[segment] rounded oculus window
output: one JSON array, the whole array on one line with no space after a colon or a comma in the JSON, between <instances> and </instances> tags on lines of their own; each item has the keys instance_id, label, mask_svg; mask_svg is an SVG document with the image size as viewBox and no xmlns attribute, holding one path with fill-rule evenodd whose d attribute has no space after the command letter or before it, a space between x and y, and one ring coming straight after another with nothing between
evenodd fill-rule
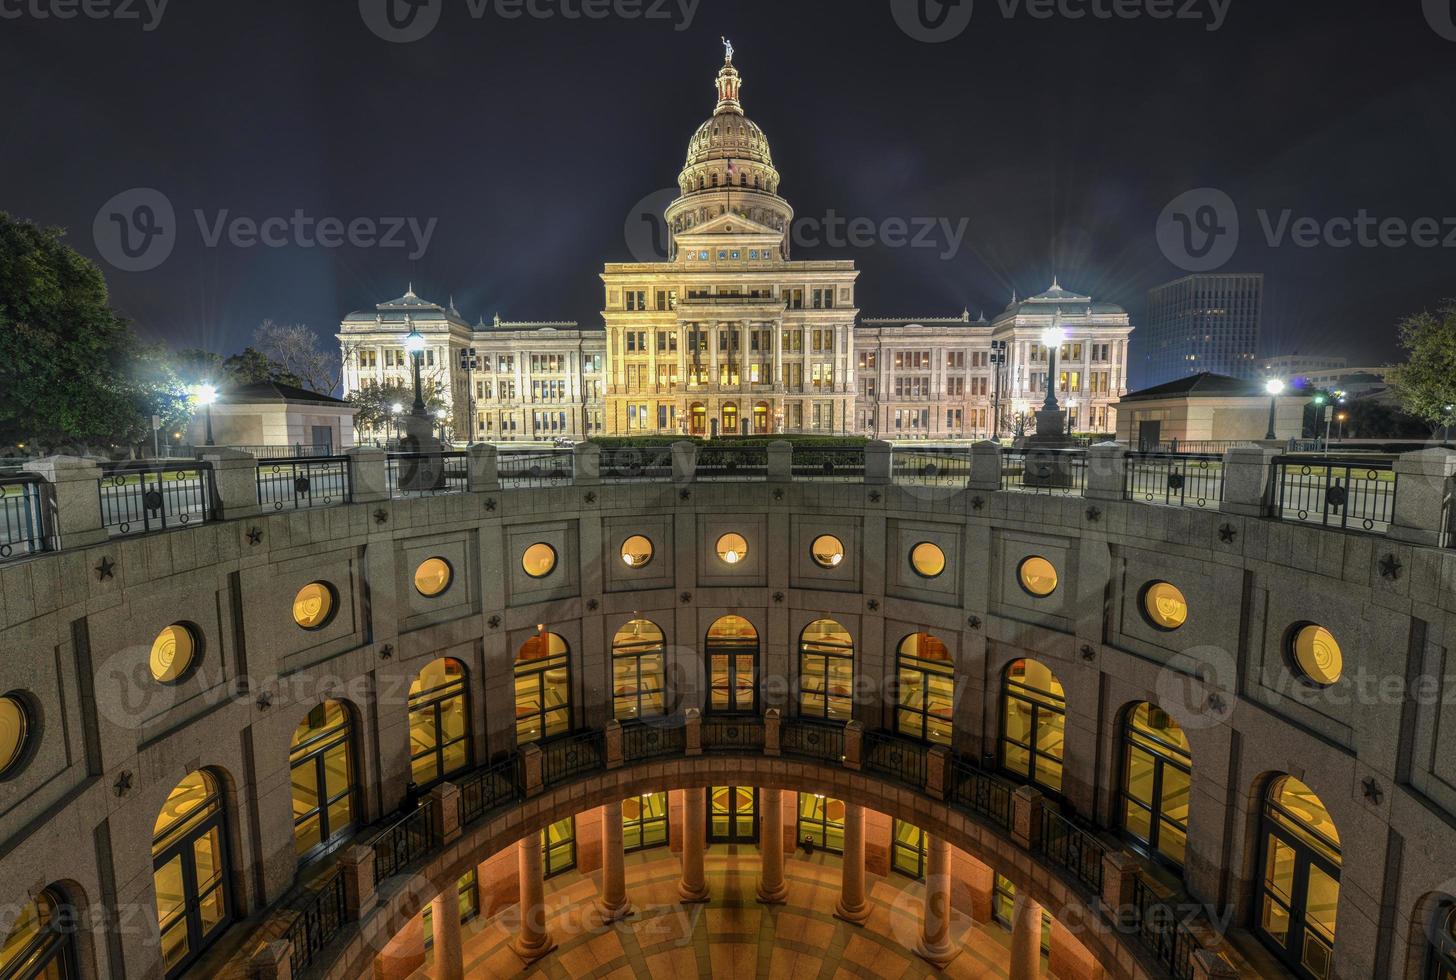
<instances>
[{"instance_id":1,"label":"rounded oculus window","mask_svg":"<svg viewBox=\"0 0 1456 980\"><path fill-rule=\"evenodd\" d=\"M811 549L812 557L816 564L827 569L832 569L841 565L845 557L845 551L844 546L840 539L832 535L822 535L815 539Z\"/></svg>"},{"instance_id":2,"label":"rounded oculus window","mask_svg":"<svg viewBox=\"0 0 1456 980\"><path fill-rule=\"evenodd\" d=\"M947 563L944 551L936 545L928 542L924 542L915 546L911 551L910 558L912 567L917 574L925 578L935 578L944 573Z\"/></svg>"},{"instance_id":3,"label":"rounded oculus window","mask_svg":"<svg viewBox=\"0 0 1456 980\"><path fill-rule=\"evenodd\" d=\"M1181 628L1188 620L1188 607L1186 599L1182 592L1170 583L1160 581L1151 583L1142 592L1142 610L1149 623L1157 629L1170 632Z\"/></svg>"},{"instance_id":4,"label":"rounded oculus window","mask_svg":"<svg viewBox=\"0 0 1456 980\"><path fill-rule=\"evenodd\" d=\"M557 553L549 544L538 543L527 548L522 558L522 567L526 574L533 579L541 579L550 575L554 570L557 564Z\"/></svg>"},{"instance_id":5,"label":"rounded oculus window","mask_svg":"<svg viewBox=\"0 0 1456 980\"><path fill-rule=\"evenodd\" d=\"M748 543L744 537L736 533L722 535L718 540L716 548L719 558L728 565L736 565L745 561L748 555Z\"/></svg>"},{"instance_id":6,"label":"rounded oculus window","mask_svg":"<svg viewBox=\"0 0 1456 980\"><path fill-rule=\"evenodd\" d=\"M10 694L0 697L0 779L7 778L18 770L26 754L31 733L29 716L26 706L18 696Z\"/></svg>"},{"instance_id":7,"label":"rounded oculus window","mask_svg":"<svg viewBox=\"0 0 1456 980\"><path fill-rule=\"evenodd\" d=\"M441 558L435 557L426 560L419 565L414 574L414 586L421 595L427 598L438 597L448 590L453 580L453 569L449 562Z\"/></svg>"},{"instance_id":8,"label":"rounded oculus window","mask_svg":"<svg viewBox=\"0 0 1456 980\"><path fill-rule=\"evenodd\" d=\"M194 629L187 624L175 623L162 630L152 644L149 659L149 668L154 681L166 684L176 683L186 676L194 663L200 644Z\"/></svg>"},{"instance_id":9,"label":"rounded oculus window","mask_svg":"<svg viewBox=\"0 0 1456 980\"><path fill-rule=\"evenodd\" d=\"M1290 653L1295 669L1307 682L1320 687L1331 687L1343 677L1343 656L1341 648L1331 632L1324 627L1316 624L1304 624L1295 628L1290 643Z\"/></svg>"},{"instance_id":10,"label":"rounded oculus window","mask_svg":"<svg viewBox=\"0 0 1456 980\"><path fill-rule=\"evenodd\" d=\"M297 625L306 630L319 630L328 625L334 615L336 602L333 588L325 582L315 582L307 585L298 591L293 602L293 617Z\"/></svg>"},{"instance_id":11,"label":"rounded oculus window","mask_svg":"<svg viewBox=\"0 0 1456 980\"><path fill-rule=\"evenodd\" d=\"M1055 567L1045 558L1038 556L1033 556L1025 559L1018 568L1018 577L1021 587L1029 594L1038 598L1045 598L1054 593L1058 586L1059 580Z\"/></svg>"},{"instance_id":12,"label":"rounded oculus window","mask_svg":"<svg viewBox=\"0 0 1456 980\"><path fill-rule=\"evenodd\" d=\"M645 567L651 562L654 554L654 547L650 539L641 535L636 535L629 538L621 545L621 557L623 561L629 568L638 569Z\"/></svg>"}]
</instances>

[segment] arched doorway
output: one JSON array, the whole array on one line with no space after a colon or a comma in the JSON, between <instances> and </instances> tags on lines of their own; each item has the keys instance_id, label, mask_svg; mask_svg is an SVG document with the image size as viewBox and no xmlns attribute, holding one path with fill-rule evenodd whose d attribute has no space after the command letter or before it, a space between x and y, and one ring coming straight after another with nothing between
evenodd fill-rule
<instances>
[{"instance_id":1,"label":"arched doorway","mask_svg":"<svg viewBox=\"0 0 1456 980\"><path fill-rule=\"evenodd\" d=\"M799 713L801 717L848 722L853 716L854 643L845 627L833 620L820 620L811 624L802 631L800 643L799 686L800 690Z\"/></svg>"},{"instance_id":2,"label":"arched doorway","mask_svg":"<svg viewBox=\"0 0 1456 980\"><path fill-rule=\"evenodd\" d=\"M665 713L665 639L662 630L653 622L639 618L624 625L615 635L612 646L614 717L620 721L659 717Z\"/></svg>"},{"instance_id":3,"label":"arched doorway","mask_svg":"<svg viewBox=\"0 0 1456 980\"><path fill-rule=\"evenodd\" d=\"M216 779L205 770L189 774L175 787L161 809L154 826L153 846L154 880L161 949L167 977L179 976L219 937L233 918L225 814Z\"/></svg>"},{"instance_id":4,"label":"arched doorway","mask_svg":"<svg viewBox=\"0 0 1456 980\"><path fill-rule=\"evenodd\" d=\"M756 629L744 618L737 616L725 616L714 623L709 629L706 642L710 696L708 710L710 714L758 714L757 681L759 641Z\"/></svg>"},{"instance_id":5,"label":"arched doorway","mask_svg":"<svg viewBox=\"0 0 1456 980\"><path fill-rule=\"evenodd\" d=\"M544 631L529 638L519 649L515 665L515 695L517 742L523 744L543 741L569 734L572 728L570 654L566 641L557 634Z\"/></svg>"},{"instance_id":6,"label":"arched doorway","mask_svg":"<svg viewBox=\"0 0 1456 980\"><path fill-rule=\"evenodd\" d=\"M755 404L753 412L753 432L762 435L771 433L770 418L770 408L767 402L760 402Z\"/></svg>"},{"instance_id":7,"label":"arched doorway","mask_svg":"<svg viewBox=\"0 0 1456 980\"><path fill-rule=\"evenodd\" d=\"M1307 785L1290 775L1274 779L1266 791L1261 822L1260 861L1261 872L1255 930L1263 942L1298 976L1319 980L1331 977L1331 957L1335 938L1342 858L1339 833L1325 805Z\"/></svg>"},{"instance_id":8,"label":"arched doorway","mask_svg":"<svg viewBox=\"0 0 1456 980\"><path fill-rule=\"evenodd\" d=\"M945 644L932 634L922 632L909 635L899 645L897 657L898 688L896 714L896 732L924 742L949 746L953 737L954 682L951 656Z\"/></svg>"},{"instance_id":9,"label":"arched doorway","mask_svg":"<svg viewBox=\"0 0 1456 980\"><path fill-rule=\"evenodd\" d=\"M1186 734L1167 713L1152 703L1142 702L1125 713L1122 732L1121 818L1124 832L1140 850L1181 872L1184 865L1190 800L1191 752Z\"/></svg>"},{"instance_id":10,"label":"arched doorway","mask_svg":"<svg viewBox=\"0 0 1456 980\"><path fill-rule=\"evenodd\" d=\"M1001 765L1004 770L1049 792L1060 795L1062 788L1066 706L1064 689L1052 671L1039 661L1027 659L1012 662L1003 674L1003 703L1001 737Z\"/></svg>"},{"instance_id":11,"label":"arched doorway","mask_svg":"<svg viewBox=\"0 0 1456 980\"><path fill-rule=\"evenodd\" d=\"M74 980L78 975L72 938L74 911L54 889L47 888L34 900L20 909L0 949L0 980Z\"/></svg>"},{"instance_id":12,"label":"arched doorway","mask_svg":"<svg viewBox=\"0 0 1456 980\"><path fill-rule=\"evenodd\" d=\"M691 435L702 437L706 435L708 427L706 406L702 403L693 403L690 408L691 428Z\"/></svg>"},{"instance_id":13,"label":"arched doorway","mask_svg":"<svg viewBox=\"0 0 1456 980\"><path fill-rule=\"evenodd\" d=\"M722 435L739 435L739 410L737 404L732 401L723 405L722 410Z\"/></svg>"},{"instance_id":14,"label":"arched doorway","mask_svg":"<svg viewBox=\"0 0 1456 980\"><path fill-rule=\"evenodd\" d=\"M337 701L325 701L312 709L295 731L292 740L290 759L296 852L301 862L309 859L347 836L354 827L352 744L350 715L344 705Z\"/></svg>"},{"instance_id":15,"label":"arched doorway","mask_svg":"<svg viewBox=\"0 0 1456 980\"><path fill-rule=\"evenodd\" d=\"M454 659L441 659L426 665L411 685L409 697L409 710L412 780L421 788L426 788L471 767L470 720L465 667Z\"/></svg>"}]
</instances>

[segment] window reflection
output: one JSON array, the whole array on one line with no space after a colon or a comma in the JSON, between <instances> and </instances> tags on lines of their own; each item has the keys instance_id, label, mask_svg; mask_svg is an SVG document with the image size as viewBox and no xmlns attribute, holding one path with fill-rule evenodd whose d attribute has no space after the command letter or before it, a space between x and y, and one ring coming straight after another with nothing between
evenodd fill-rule
<instances>
[{"instance_id":1,"label":"window reflection","mask_svg":"<svg viewBox=\"0 0 1456 980\"><path fill-rule=\"evenodd\" d=\"M426 666L412 684L409 696L409 710L411 753L411 778L419 787L427 787L470 767L471 758L469 709L464 666L454 659L440 659Z\"/></svg>"},{"instance_id":2,"label":"window reflection","mask_svg":"<svg viewBox=\"0 0 1456 980\"><path fill-rule=\"evenodd\" d=\"M710 689L709 712L716 714L757 714L757 677L759 650L759 639L756 629L744 617L728 616L720 619L709 629L706 644Z\"/></svg>"},{"instance_id":3,"label":"window reflection","mask_svg":"<svg viewBox=\"0 0 1456 980\"><path fill-rule=\"evenodd\" d=\"M612 647L614 717L620 721L659 717L666 713L665 697L666 655L664 634L658 626L650 621L639 619L628 623L615 634Z\"/></svg>"},{"instance_id":4,"label":"window reflection","mask_svg":"<svg viewBox=\"0 0 1456 980\"><path fill-rule=\"evenodd\" d=\"M568 734L571 729L571 686L569 649L564 639L558 635L543 631L525 641L518 652L515 667L515 694L517 742L522 745Z\"/></svg>"},{"instance_id":5,"label":"window reflection","mask_svg":"<svg viewBox=\"0 0 1456 980\"><path fill-rule=\"evenodd\" d=\"M1049 668L1036 660L1016 660L1008 666L1003 677L1003 694L1001 762L1005 770L1053 793L1060 793L1062 786L1065 727L1065 697L1063 687Z\"/></svg>"},{"instance_id":6,"label":"window reflection","mask_svg":"<svg viewBox=\"0 0 1456 980\"><path fill-rule=\"evenodd\" d=\"M340 702L326 701L312 709L293 735L290 759L296 852L301 861L346 836L353 826L352 801L352 775L349 714Z\"/></svg>"},{"instance_id":7,"label":"window reflection","mask_svg":"<svg viewBox=\"0 0 1456 980\"><path fill-rule=\"evenodd\" d=\"M1191 759L1188 741L1180 726L1162 709L1145 701L1127 714L1123 732L1123 819L1125 832L1149 853L1180 870L1185 861L1190 783Z\"/></svg>"},{"instance_id":8,"label":"window reflection","mask_svg":"<svg viewBox=\"0 0 1456 980\"><path fill-rule=\"evenodd\" d=\"M928 633L917 633L905 638L899 646L897 663L898 693L895 730L901 734L933 744L951 745L953 733L954 691L953 665L949 651L940 639Z\"/></svg>"},{"instance_id":9,"label":"window reflection","mask_svg":"<svg viewBox=\"0 0 1456 980\"><path fill-rule=\"evenodd\" d=\"M850 721L853 711L854 645L848 631L835 620L821 620L808 625L800 636L800 716L840 721Z\"/></svg>"}]
</instances>

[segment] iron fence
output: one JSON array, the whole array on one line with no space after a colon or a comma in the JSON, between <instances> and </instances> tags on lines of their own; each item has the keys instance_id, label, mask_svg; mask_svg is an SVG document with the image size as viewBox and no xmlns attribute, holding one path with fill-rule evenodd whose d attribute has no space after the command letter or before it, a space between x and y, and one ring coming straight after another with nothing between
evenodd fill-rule
<instances>
[{"instance_id":1,"label":"iron fence","mask_svg":"<svg viewBox=\"0 0 1456 980\"><path fill-rule=\"evenodd\" d=\"M298 914L289 929L287 936L292 946L290 959L292 976L298 977L311 964L316 954L330 942L347 921L345 881L342 869L337 869L320 883L311 885L305 895L295 903L293 910Z\"/></svg>"},{"instance_id":2,"label":"iron fence","mask_svg":"<svg viewBox=\"0 0 1456 980\"><path fill-rule=\"evenodd\" d=\"M1201 945L1175 911L1157 897L1140 876L1133 882L1133 903L1140 937L1162 965L1168 969L1175 980L1193 980L1193 954Z\"/></svg>"},{"instance_id":3,"label":"iron fence","mask_svg":"<svg viewBox=\"0 0 1456 980\"><path fill-rule=\"evenodd\" d=\"M896 448L892 456L892 481L900 484L957 488L963 488L968 485L971 471L971 459L969 455L946 451L903 450Z\"/></svg>"},{"instance_id":4,"label":"iron fence","mask_svg":"<svg viewBox=\"0 0 1456 980\"><path fill-rule=\"evenodd\" d=\"M965 759L953 759L950 768L950 790L946 799L952 804L987 818L997 827L1009 831L1012 825L1012 802L1014 786L986 772Z\"/></svg>"},{"instance_id":5,"label":"iron fence","mask_svg":"<svg viewBox=\"0 0 1456 980\"><path fill-rule=\"evenodd\" d=\"M1040 820L1040 849L1054 864L1072 873L1075 878L1099 896L1102 891L1105 847L1090 834L1076 826L1054 809L1042 808Z\"/></svg>"},{"instance_id":6,"label":"iron fence","mask_svg":"<svg viewBox=\"0 0 1456 980\"><path fill-rule=\"evenodd\" d=\"M1177 455L1134 453L1126 458L1126 499L1169 505L1200 508L1217 507L1222 500L1223 486L1223 457L1211 455Z\"/></svg>"},{"instance_id":7,"label":"iron fence","mask_svg":"<svg viewBox=\"0 0 1456 980\"><path fill-rule=\"evenodd\" d=\"M614 448L602 450L600 456L600 476L606 482L670 482L674 473L671 448Z\"/></svg>"},{"instance_id":8,"label":"iron fence","mask_svg":"<svg viewBox=\"0 0 1456 980\"><path fill-rule=\"evenodd\" d=\"M844 723L796 718L783 720L780 732L780 749L782 754L812 759L834 764L840 763L844 756L845 731Z\"/></svg>"},{"instance_id":9,"label":"iron fence","mask_svg":"<svg viewBox=\"0 0 1456 980\"><path fill-rule=\"evenodd\" d=\"M46 550L48 538L45 532L44 501L45 483L39 476L27 474L0 476L0 560L32 554Z\"/></svg>"},{"instance_id":10,"label":"iron fence","mask_svg":"<svg viewBox=\"0 0 1456 980\"><path fill-rule=\"evenodd\" d=\"M351 503L350 460L346 457L300 458L260 460L257 467L258 498L261 506L279 510L330 506Z\"/></svg>"},{"instance_id":11,"label":"iron fence","mask_svg":"<svg viewBox=\"0 0 1456 980\"><path fill-rule=\"evenodd\" d=\"M291 445L258 446L254 445L229 446L224 448L248 453L259 459L296 458L324 458L338 455L333 446L327 445L314 446L310 445L295 444Z\"/></svg>"},{"instance_id":12,"label":"iron fence","mask_svg":"<svg viewBox=\"0 0 1456 980\"><path fill-rule=\"evenodd\" d=\"M550 787L566 781L584 773L600 770L604 767L603 735L599 730L566 736L539 745L542 755L542 776L544 785Z\"/></svg>"},{"instance_id":13,"label":"iron fence","mask_svg":"<svg viewBox=\"0 0 1456 980\"><path fill-rule=\"evenodd\" d=\"M1084 450L1045 450L1029 449L1001 453L1002 490L1034 493L1080 495L1086 491L1087 456Z\"/></svg>"},{"instance_id":14,"label":"iron fence","mask_svg":"<svg viewBox=\"0 0 1456 980\"><path fill-rule=\"evenodd\" d=\"M468 825L498 807L520 800L524 795L520 779L519 756L513 755L495 764L475 771L457 782L460 795L460 820L462 825Z\"/></svg>"},{"instance_id":15,"label":"iron fence","mask_svg":"<svg viewBox=\"0 0 1456 980\"><path fill-rule=\"evenodd\" d=\"M757 717L703 717L701 724L701 747L706 752L762 751L764 746L764 731L762 718Z\"/></svg>"},{"instance_id":16,"label":"iron fence","mask_svg":"<svg viewBox=\"0 0 1456 980\"><path fill-rule=\"evenodd\" d=\"M636 721L623 724L622 730L624 762L631 763L668 756L684 755L686 748L686 731L682 718L678 718L651 721Z\"/></svg>"},{"instance_id":17,"label":"iron fence","mask_svg":"<svg viewBox=\"0 0 1456 980\"><path fill-rule=\"evenodd\" d=\"M1385 533L1394 515L1398 484L1393 461L1387 458L1363 459L1348 457L1285 457L1273 460L1274 473L1271 482L1270 516L1280 520L1312 523L1346 530Z\"/></svg>"},{"instance_id":18,"label":"iron fence","mask_svg":"<svg viewBox=\"0 0 1456 980\"><path fill-rule=\"evenodd\" d=\"M527 488L570 485L574 479L574 455L572 451L537 451L531 452L500 453L498 457L498 479L503 487Z\"/></svg>"},{"instance_id":19,"label":"iron fence","mask_svg":"<svg viewBox=\"0 0 1456 980\"><path fill-rule=\"evenodd\" d=\"M469 456L461 451L448 453L390 454L387 464L387 480L391 497L423 497L462 493L469 489Z\"/></svg>"},{"instance_id":20,"label":"iron fence","mask_svg":"<svg viewBox=\"0 0 1456 980\"><path fill-rule=\"evenodd\" d=\"M436 846L433 824L434 801L428 797L421 800L417 808L402 817L371 840L370 845L374 853L374 873L376 885L399 873L403 869L426 854Z\"/></svg>"},{"instance_id":21,"label":"iron fence","mask_svg":"<svg viewBox=\"0 0 1456 980\"><path fill-rule=\"evenodd\" d=\"M795 447L792 459L792 475L795 479L837 481L861 481L865 474L865 449L861 447L842 448L836 447L825 448Z\"/></svg>"},{"instance_id":22,"label":"iron fence","mask_svg":"<svg viewBox=\"0 0 1456 980\"><path fill-rule=\"evenodd\" d=\"M704 447L699 449L696 462L695 479L701 481L724 480L747 482L766 480L768 475L768 451L766 447L728 447L722 448Z\"/></svg>"},{"instance_id":23,"label":"iron fence","mask_svg":"<svg viewBox=\"0 0 1456 980\"><path fill-rule=\"evenodd\" d=\"M113 536L142 533L203 523L213 519L215 494L213 472L210 463L191 460L169 465L161 461L112 463L104 466L98 483L103 525Z\"/></svg>"},{"instance_id":24,"label":"iron fence","mask_svg":"<svg viewBox=\"0 0 1456 980\"><path fill-rule=\"evenodd\" d=\"M862 744L862 764L864 769L883 775L916 789L923 789L926 783L929 746L923 743L915 742L889 732L878 731L865 733Z\"/></svg>"}]
</instances>

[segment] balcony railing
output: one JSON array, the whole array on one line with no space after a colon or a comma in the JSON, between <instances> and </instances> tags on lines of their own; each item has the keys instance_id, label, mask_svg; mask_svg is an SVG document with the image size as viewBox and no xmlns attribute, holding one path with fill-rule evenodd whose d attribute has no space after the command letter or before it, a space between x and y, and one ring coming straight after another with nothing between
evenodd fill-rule
<instances>
[{"instance_id":1,"label":"balcony railing","mask_svg":"<svg viewBox=\"0 0 1456 980\"><path fill-rule=\"evenodd\" d=\"M345 878L342 869L336 869L319 883L311 884L292 910L298 913L287 935L291 945L291 975L298 978L310 964L314 957L332 938L347 921Z\"/></svg>"},{"instance_id":2,"label":"balcony railing","mask_svg":"<svg viewBox=\"0 0 1456 980\"><path fill-rule=\"evenodd\" d=\"M102 476L98 483L103 527L115 536L150 532L205 523L213 518L215 493L213 472L210 463L192 460L170 464L163 462L130 462L109 464L103 467Z\"/></svg>"},{"instance_id":3,"label":"balcony railing","mask_svg":"<svg viewBox=\"0 0 1456 980\"><path fill-rule=\"evenodd\" d=\"M47 544L44 521L44 502L45 482L38 476L23 474L0 476L0 560L24 556L46 550Z\"/></svg>"},{"instance_id":4,"label":"balcony railing","mask_svg":"<svg viewBox=\"0 0 1456 980\"><path fill-rule=\"evenodd\" d=\"M907 739L889 732L865 732L862 745L863 754L862 763L864 769L890 778L916 789L923 789L926 783L929 745Z\"/></svg>"},{"instance_id":5,"label":"balcony railing","mask_svg":"<svg viewBox=\"0 0 1456 980\"><path fill-rule=\"evenodd\" d=\"M1385 533L1394 515L1398 483L1393 461L1388 458L1364 459L1352 457L1294 457L1278 457L1272 465L1270 516L1283 521L1306 522L1346 530Z\"/></svg>"},{"instance_id":6,"label":"balcony railing","mask_svg":"<svg viewBox=\"0 0 1456 980\"><path fill-rule=\"evenodd\" d=\"M1031 450L1002 452L1002 490L1048 494L1080 495L1085 492L1087 477L1087 457L1085 452L1078 450Z\"/></svg>"},{"instance_id":7,"label":"balcony railing","mask_svg":"<svg viewBox=\"0 0 1456 980\"><path fill-rule=\"evenodd\" d=\"M669 756L675 756L684 754L686 729L681 717L670 719L657 719L649 721L637 721L623 724L622 728L624 761L632 763Z\"/></svg>"},{"instance_id":8,"label":"balcony railing","mask_svg":"<svg viewBox=\"0 0 1456 980\"><path fill-rule=\"evenodd\" d=\"M258 496L260 505L274 510L301 509L349 503L351 499L349 459L345 457L300 458L260 460L257 469Z\"/></svg>"},{"instance_id":9,"label":"balcony railing","mask_svg":"<svg viewBox=\"0 0 1456 980\"><path fill-rule=\"evenodd\" d=\"M567 736L539 745L542 755L542 778L545 785L553 786L571 779L583 773L599 770L604 767L603 735L600 731L592 731Z\"/></svg>"},{"instance_id":10,"label":"balcony railing","mask_svg":"<svg viewBox=\"0 0 1456 980\"><path fill-rule=\"evenodd\" d=\"M602 449L600 460L600 475L604 482L666 482L671 480L673 475L672 452L670 448L652 449L624 449Z\"/></svg>"},{"instance_id":11,"label":"balcony railing","mask_svg":"<svg viewBox=\"0 0 1456 980\"><path fill-rule=\"evenodd\" d=\"M369 842L374 854L374 876L377 884L399 873L404 868L427 854L438 844L433 829L433 800L425 797L416 808L382 831Z\"/></svg>"},{"instance_id":12,"label":"balcony railing","mask_svg":"<svg viewBox=\"0 0 1456 980\"><path fill-rule=\"evenodd\" d=\"M1139 876L1133 883L1133 913L1136 917L1138 932L1144 944L1176 980L1193 980L1193 954L1201 945L1175 910L1160 900L1144 880Z\"/></svg>"},{"instance_id":13,"label":"balcony railing","mask_svg":"<svg viewBox=\"0 0 1456 980\"><path fill-rule=\"evenodd\" d=\"M514 755L463 778L457 784L460 791L460 818L462 824L473 822L498 807L518 801L524 794L520 775L519 758Z\"/></svg>"},{"instance_id":14,"label":"balcony railing","mask_svg":"<svg viewBox=\"0 0 1456 980\"><path fill-rule=\"evenodd\" d=\"M988 819L996 826L1009 831L1012 825L1012 799L1014 788L1004 781L982 770L967 760L957 758L951 762L949 790L947 800L953 805L980 815Z\"/></svg>"},{"instance_id":15,"label":"balcony railing","mask_svg":"<svg viewBox=\"0 0 1456 980\"><path fill-rule=\"evenodd\" d=\"M704 752L740 752L744 751L761 752L764 745L764 730L762 718L757 716L741 717L703 717L701 724L701 746Z\"/></svg>"},{"instance_id":16,"label":"balcony railing","mask_svg":"<svg viewBox=\"0 0 1456 980\"><path fill-rule=\"evenodd\" d=\"M1223 457L1210 455L1174 455L1133 453L1127 457L1127 499L1166 505L1216 509L1222 500L1223 480Z\"/></svg>"},{"instance_id":17,"label":"balcony railing","mask_svg":"<svg viewBox=\"0 0 1456 980\"><path fill-rule=\"evenodd\" d=\"M509 488L532 488L570 485L574 479L573 456L571 451L502 452L498 458L498 476L501 486Z\"/></svg>"},{"instance_id":18,"label":"balcony railing","mask_svg":"<svg viewBox=\"0 0 1456 980\"><path fill-rule=\"evenodd\" d=\"M794 452L791 470L794 479L854 482L863 480L865 473L865 451L863 447L849 448L827 448L805 447Z\"/></svg>"},{"instance_id":19,"label":"balcony railing","mask_svg":"<svg viewBox=\"0 0 1456 980\"><path fill-rule=\"evenodd\" d=\"M950 451L925 451L909 449L903 450L897 449L892 456L892 482L908 485L942 487L954 489L964 488L968 485L971 469L970 456Z\"/></svg>"},{"instance_id":20,"label":"balcony railing","mask_svg":"<svg viewBox=\"0 0 1456 980\"><path fill-rule=\"evenodd\" d=\"M780 733L781 754L813 759L832 764L839 764L844 756L844 723L840 722L796 718L783 720Z\"/></svg>"},{"instance_id":21,"label":"balcony railing","mask_svg":"<svg viewBox=\"0 0 1456 980\"><path fill-rule=\"evenodd\" d=\"M392 497L424 497L467 492L469 488L469 465L468 454L461 452L450 453L392 454L388 457L387 470L388 487Z\"/></svg>"},{"instance_id":22,"label":"balcony railing","mask_svg":"<svg viewBox=\"0 0 1456 980\"><path fill-rule=\"evenodd\" d=\"M695 479L711 481L738 481L749 482L766 480L768 475L768 452L766 447L739 447L735 448L701 448L698 453Z\"/></svg>"},{"instance_id":23,"label":"balcony railing","mask_svg":"<svg viewBox=\"0 0 1456 980\"><path fill-rule=\"evenodd\" d=\"M1103 864L1106 848L1089 833L1074 825L1065 817L1050 807L1041 809L1040 845L1042 852L1056 865L1068 871L1096 894L1101 894L1103 883Z\"/></svg>"}]
</instances>

